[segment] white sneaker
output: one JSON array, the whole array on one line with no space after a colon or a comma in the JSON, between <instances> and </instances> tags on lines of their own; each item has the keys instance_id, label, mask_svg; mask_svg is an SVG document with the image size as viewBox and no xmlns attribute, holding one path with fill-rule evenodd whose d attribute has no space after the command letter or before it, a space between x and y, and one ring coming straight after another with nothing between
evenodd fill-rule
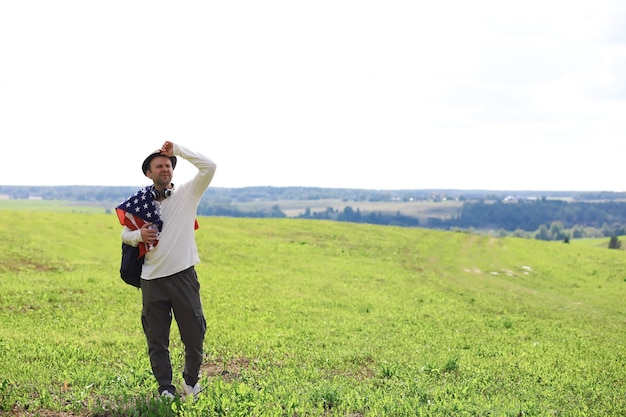
<instances>
[{"instance_id":1,"label":"white sneaker","mask_svg":"<svg viewBox=\"0 0 626 417\"><path fill-rule=\"evenodd\" d=\"M195 399L195 397L201 392L201 387L198 381L193 387L187 384L183 381L182 385L183 391L184 391L186 395L193 395Z\"/></svg>"},{"instance_id":2,"label":"white sneaker","mask_svg":"<svg viewBox=\"0 0 626 417\"><path fill-rule=\"evenodd\" d=\"M160 396L163 397L167 399L173 400L175 399L175 395L171 393L167 390L165 390L161 392Z\"/></svg>"}]
</instances>

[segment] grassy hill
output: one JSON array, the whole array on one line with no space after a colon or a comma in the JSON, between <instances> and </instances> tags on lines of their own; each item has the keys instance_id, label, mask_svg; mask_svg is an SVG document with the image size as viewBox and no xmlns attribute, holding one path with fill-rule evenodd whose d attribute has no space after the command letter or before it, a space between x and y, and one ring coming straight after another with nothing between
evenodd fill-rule
<instances>
[{"instance_id":1,"label":"grassy hill","mask_svg":"<svg viewBox=\"0 0 626 417\"><path fill-rule=\"evenodd\" d=\"M115 215L14 210L1 210L4 220L0 225L0 412L8 415L117 416L161 415L284 416L601 416L626 416L626 253L585 241L569 244L510 238L501 239L460 233L319 221L201 217L196 237L203 262L197 266L208 327L201 383L205 388L198 400L164 404L157 397L140 322L140 292L119 279L120 228ZM183 350L174 324L171 347L177 385L181 380Z\"/></svg>"}]
</instances>

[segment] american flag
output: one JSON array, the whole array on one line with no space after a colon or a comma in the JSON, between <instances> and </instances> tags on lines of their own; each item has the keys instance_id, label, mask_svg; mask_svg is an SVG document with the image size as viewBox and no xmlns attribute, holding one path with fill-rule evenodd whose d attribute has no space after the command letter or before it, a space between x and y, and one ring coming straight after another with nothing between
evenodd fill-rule
<instances>
[{"instance_id":1,"label":"american flag","mask_svg":"<svg viewBox=\"0 0 626 417\"><path fill-rule=\"evenodd\" d=\"M152 223L157 226L160 233L163 223L158 212L153 196L150 192L152 186L148 186L141 189L125 201L116 207L116 210L120 224L128 227L132 230L140 229L146 223ZM139 244L140 252L141 257L150 249L146 243ZM152 246L156 246L158 242L157 239Z\"/></svg>"}]
</instances>

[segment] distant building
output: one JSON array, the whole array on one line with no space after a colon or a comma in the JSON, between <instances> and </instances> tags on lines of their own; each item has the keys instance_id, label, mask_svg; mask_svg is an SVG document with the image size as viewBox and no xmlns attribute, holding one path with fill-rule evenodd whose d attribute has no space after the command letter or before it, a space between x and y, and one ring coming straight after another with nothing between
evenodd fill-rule
<instances>
[{"instance_id":1,"label":"distant building","mask_svg":"<svg viewBox=\"0 0 626 417\"><path fill-rule=\"evenodd\" d=\"M446 201L447 199L447 198L444 194L434 193L432 194L431 195L431 201L435 202L439 202Z\"/></svg>"}]
</instances>

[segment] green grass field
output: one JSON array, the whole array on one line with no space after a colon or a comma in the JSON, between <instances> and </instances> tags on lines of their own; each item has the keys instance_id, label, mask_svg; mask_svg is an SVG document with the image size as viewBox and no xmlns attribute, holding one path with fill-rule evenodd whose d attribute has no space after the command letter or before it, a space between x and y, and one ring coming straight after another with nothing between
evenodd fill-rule
<instances>
[{"instance_id":1,"label":"green grass field","mask_svg":"<svg viewBox=\"0 0 626 417\"><path fill-rule=\"evenodd\" d=\"M431 416L626 416L626 251L608 249L590 241L569 244L418 229L290 219L242 219L201 217L196 237L203 262L197 266L208 327L201 383L206 388L196 401L163 402L157 397L140 322L140 292L119 279L120 227L114 214L4 209L0 233L0 414L12 416ZM171 349L177 385L181 382L183 350L174 324Z\"/></svg>"}]
</instances>

